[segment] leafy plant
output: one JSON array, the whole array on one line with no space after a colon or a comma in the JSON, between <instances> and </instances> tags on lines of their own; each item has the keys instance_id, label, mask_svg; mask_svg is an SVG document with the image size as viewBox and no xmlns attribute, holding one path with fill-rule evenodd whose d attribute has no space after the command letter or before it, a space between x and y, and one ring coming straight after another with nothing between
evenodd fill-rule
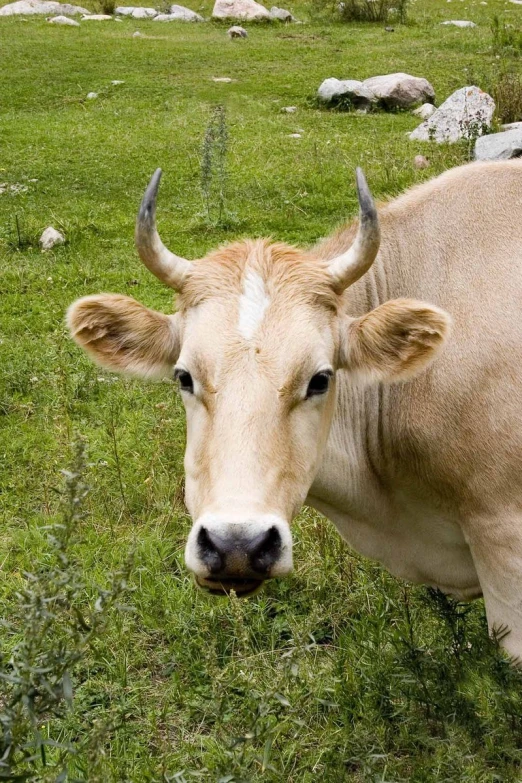
<instances>
[{"instance_id":1,"label":"leafy plant","mask_svg":"<svg viewBox=\"0 0 522 783\"><path fill-rule=\"evenodd\" d=\"M492 89L492 95L496 104L496 113L499 120L504 123L516 122L522 120L522 77L519 73L509 72L502 72Z\"/></svg>"},{"instance_id":2,"label":"leafy plant","mask_svg":"<svg viewBox=\"0 0 522 783\"><path fill-rule=\"evenodd\" d=\"M498 15L494 15L491 24L491 28L493 40L493 50L497 55L506 56L518 56L522 55L522 30L511 24L505 23Z\"/></svg>"},{"instance_id":3,"label":"leafy plant","mask_svg":"<svg viewBox=\"0 0 522 783\"><path fill-rule=\"evenodd\" d=\"M401 23L405 23L407 16L407 8L409 0L344 0L338 5L343 20L348 21L387 22L391 14L395 15Z\"/></svg>"},{"instance_id":4,"label":"leafy plant","mask_svg":"<svg viewBox=\"0 0 522 783\"><path fill-rule=\"evenodd\" d=\"M205 132L202 150L201 165L201 190L208 222L218 225L222 223L225 213L227 172L226 163L228 147L228 133L225 106L217 105L213 110Z\"/></svg>"}]
</instances>

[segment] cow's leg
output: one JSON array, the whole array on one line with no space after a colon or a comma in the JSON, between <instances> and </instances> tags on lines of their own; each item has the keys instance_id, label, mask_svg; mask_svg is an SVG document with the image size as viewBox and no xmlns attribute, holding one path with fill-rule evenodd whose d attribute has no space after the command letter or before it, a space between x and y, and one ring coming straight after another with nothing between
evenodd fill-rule
<instances>
[{"instance_id":1,"label":"cow's leg","mask_svg":"<svg viewBox=\"0 0 522 783\"><path fill-rule=\"evenodd\" d=\"M489 629L493 635L498 635L501 645L518 664L522 666L522 514L502 518L477 521L470 527L468 538L484 598Z\"/></svg>"}]
</instances>

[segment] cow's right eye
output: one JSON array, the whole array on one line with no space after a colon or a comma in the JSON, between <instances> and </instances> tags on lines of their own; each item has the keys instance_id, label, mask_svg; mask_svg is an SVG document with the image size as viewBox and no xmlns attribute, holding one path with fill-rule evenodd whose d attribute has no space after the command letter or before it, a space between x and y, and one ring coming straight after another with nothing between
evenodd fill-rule
<instances>
[{"instance_id":1,"label":"cow's right eye","mask_svg":"<svg viewBox=\"0 0 522 783\"><path fill-rule=\"evenodd\" d=\"M184 391L190 393L194 393L194 386L192 376L187 371L180 369L176 369L174 373L175 378L178 380L181 391Z\"/></svg>"}]
</instances>

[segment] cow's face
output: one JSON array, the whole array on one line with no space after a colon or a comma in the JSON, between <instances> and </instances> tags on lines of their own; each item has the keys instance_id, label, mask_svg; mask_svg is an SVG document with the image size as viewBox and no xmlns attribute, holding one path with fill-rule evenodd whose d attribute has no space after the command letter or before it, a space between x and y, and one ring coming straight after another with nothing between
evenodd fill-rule
<instances>
[{"instance_id":1,"label":"cow's face","mask_svg":"<svg viewBox=\"0 0 522 783\"><path fill-rule=\"evenodd\" d=\"M261 240L234 243L192 264L165 249L154 228L154 205L159 175L155 176L143 200L137 227L137 244L142 259L155 274L180 291L177 315L168 316L149 310L132 299L114 295L90 296L73 303L67 319L73 336L99 364L118 371L147 376L174 375L178 380L187 415L186 502L194 523L186 545L186 561L201 586L212 592L252 593L268 577L284 575L292 569L291 521L299 510L314 479L325 448L336 403L336 372L344 369L356 383L408 378L428 363L444 340L449 318L440 310L408 299L389 302L357 320L344 313L343 290L369 268L378 250L379 235L376 213L364 180L360 174L361 227L351 250L336 259L323 262L294 248Z\"/></svg>"}]
</instances>

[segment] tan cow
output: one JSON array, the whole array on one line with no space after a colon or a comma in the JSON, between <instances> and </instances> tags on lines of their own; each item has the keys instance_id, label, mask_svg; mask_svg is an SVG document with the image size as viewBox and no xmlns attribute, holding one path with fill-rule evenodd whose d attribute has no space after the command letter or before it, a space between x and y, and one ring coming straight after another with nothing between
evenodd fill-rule
<instances>
[{"instance_id":1,"label":"tan cow","mask_svg":"<svg viewBox=\"0 0 522 783\"><path fill-rule=\"evenodd\" d=\"M293 568L290 523L304 502L322 511L356 550L383 563L396 576L437 587L462 599L484 595L490 628L509 627L503 644L512 655L522 657L522 161L471 164L448 172L380 208L378 217L362 173L358 172L360 219L309 251L261 240L235 242L191 263L165 249L155 229L155 203L160 174L156 172L144 196L135 234L140 258L158 278L179 291L179 310L173 317L152 311L130 298L107 294L79 299L69 309L68 322L74 338L96 362L113 370L149 377L173 373L178 378L187 413L186 502L194 521L186 546L186 561L201 586L217 594L234 588L239 595L253 592L266 578L286 574Z\"/></svg>"}]
</instances>

